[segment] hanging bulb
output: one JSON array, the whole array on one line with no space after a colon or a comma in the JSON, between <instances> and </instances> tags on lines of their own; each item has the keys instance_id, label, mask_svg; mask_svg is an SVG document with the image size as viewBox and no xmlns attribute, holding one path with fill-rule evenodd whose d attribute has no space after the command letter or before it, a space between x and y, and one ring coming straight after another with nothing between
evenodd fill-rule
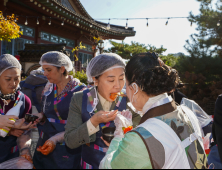
<instances>
[{"instance_id":1,"label":"hanging bulb","mask_svg":"<svg viewBox=\"0 0 222 170\"><path fill-rule=\"evenodd\" d=\"M170 19L167 20L165 25L167 26L168 24L168 20Z\"/></svg>"},{"instance_id":2,"label":"hanging bulb","mask_svg":"<svg viewBox=\"0 0 222 170\"><path fill-rule=\"evenodd\" d=\"M91 29L93 25L91 23L90 25Z\"/></svg>"},{"instance_id":3,"label":"hanging bulb","mask_svg":"<svg viewBox=\"0 0 222 170\"><path fill-rule=\"evenodd\" d=\"M48 24L51 25L51 18L50 16L50 20Z\"/></svg>"},{"instance_id":4,"label":"hanging bulb","mask_svg":"<svg viewBox=\"0 0 222 170\"><path fill-rule=\"evenodd\" d=\"M111 29L110 28L110 20L109 18L109 22L107 26L107 30Z\"/></svg>"},{"instance_id":5,"label":"hanging bulb","mask_svg":"<svg viewBox=\"0 0 222 170\"><path fill-rule=\"evenodd\" d=\"M147 20L147 28L149 26L148 21L148 17Z\"/></svg>"},{"instance_id":6,"label":"hanging bulb","mask_svg":"<svg viewBox=\"0 0 222 170\"><path fill-rule=\"evenodd\" d=\"M5 21L7 21L7 12L6 14Z\"/></svg>"},{"instance_id":7,"label":"hanging bulb","mask_svg":"<svg viewBox=\"0 0 222 170\"><path fill-rule=\"evenodd\" d=\"M27 16L26 18L25 25L28 25Z\"/></svg>"},{"instance_id":8,"label":"hanging bulb","mask_svg":"<svg viewBox=\"0 0 222 170\"><path fill-rule=\"evenodd\" d=\"M39 21L37 17L37 23L35 24L39 25Z\"/></svg>"},{"instance_id":9,"label":"hanging bulb","mask_svg":"<svg viewBox=\"0 0 222 170\"><path fill-rule=\"evenodd\" d=\"M128 29L128 20L127 18L126 25L125 29Z\"/></svg>"},{"instance_id":10,"label":"hanging bulb","mask_svg":"<svg viewBox=\"0 0 222 170\"><path fill-rule=\"evenodd\" d=\"M192 28L192 23L193 25L192 20L190 25Z\"/></svg>"},{"instance_id":11,"label":"hanging bulb","mask_svg":"<svg viewBox=\"0 0 222 170\"><path fill-rule=\"evenodd\" d=\"M61 24L63 27L64 23L64 19L63 22Z\"/></svg>"},{"instance_id":12,"label":"hanging bulb","mask_svg":"<svg viewBox=\"0 0 222 170\"><path fill-rule=\"evenodd\" d=\"M17 22L16 17L17 19L17 15L16 14L14 21L15 22Z\"/></svg>"},{"instance_id":13,"label":"hanging bulb","mask_svg":"<svg viewBox=\"0 0 222 170\"><path fill-rule=\"evenodd\" d=\"M77 22L76 26L79 26L79 22Z\"/></svg>"},{"instance_id":14,"label":"hanging bulb","mask_svg":"<svg viewBox=\"0 0 222 170\"><path fill-rule=\"evenodd\" d=\"M220 26L220 19L217 24L217 26Z\"/></svg>"}]
</instances>

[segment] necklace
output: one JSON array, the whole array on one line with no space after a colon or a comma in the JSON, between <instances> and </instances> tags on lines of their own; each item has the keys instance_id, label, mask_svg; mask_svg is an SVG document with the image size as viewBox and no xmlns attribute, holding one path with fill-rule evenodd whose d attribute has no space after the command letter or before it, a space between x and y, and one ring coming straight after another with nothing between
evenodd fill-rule
<instances>
[{"instance_id":1,"label":"necklace","mask_svg":"<svg viewBox=\"0 0 222 170\"><path fill-rule=\"evenodd\" d=\"M13 107L15 107L18 103L19 99L20 101L21 96L21 92L19 90L18 92L18 96ZM2 107L0 103L0 111L1 115L5 115L4 110L3 112ZM3 98L3 100L4 100L4 99Z\"/></svg>"}]
</instances>

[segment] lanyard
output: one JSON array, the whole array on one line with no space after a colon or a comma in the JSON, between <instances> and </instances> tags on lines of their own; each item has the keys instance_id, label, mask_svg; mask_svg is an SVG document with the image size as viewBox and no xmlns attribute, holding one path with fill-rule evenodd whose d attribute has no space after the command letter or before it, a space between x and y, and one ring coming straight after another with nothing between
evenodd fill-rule
<instances>
[{"instance_id":1,"label":"lanyard","mask_svg":"<svg viewBox=\"0 0 222 170\"><path fill-rule=\"evenodd\" d=\"M59 102L57 99L57 88L55 83L54 86L54 109L60 121L61 120L62 120L61 116L60 116L58 111L57 106ZM61 101L68 95L66 92L65 95L59 100Z\"/></svg>"},{"instance_id":2,"label":"lanyard","mask_svg":"<svg viewBox=\"0 0 222 170\"><path fill-rule=\"evenodd\" d=\"M57 108L58 103L59 103L63 100L68 96L68 93L66 92L63 97L59 100L57 100L57 93L58 95L57 91L57 87L55 83L54 85L54 109L56 113L57 117L58 115L59 120L63 120L62 119L60 115ZM80 84L76 86L70 91L74 91L75 90L83 84Z\"/></svg>"},{"instance_id":3,"label":"lanyard","mask_svg":"<svg viewBox=\"0 0 222 170\"><path fill-rule=\"evenodd\" d=\"M21 92L19 90L18 92L18 96L13 107L15 107L18 103L19 99L20 101L21 96ZM0 105L0 111L1 115L5 115L2 109L1 103Z\"/></svg>"}]
</instances>

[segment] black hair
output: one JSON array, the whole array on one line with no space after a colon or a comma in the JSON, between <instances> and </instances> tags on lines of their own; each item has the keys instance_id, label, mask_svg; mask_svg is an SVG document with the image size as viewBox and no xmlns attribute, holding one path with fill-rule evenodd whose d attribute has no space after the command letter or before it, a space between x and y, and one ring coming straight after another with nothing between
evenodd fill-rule
<instances>
[{"instance_id":1,"label":"black hair","mask_svg":"<svg viewBox=\"0 0 222 170\"><path fill-rule=\"evenodd\" d=\"M68 70L67 72L66 68L63 74L65 76L69 75L68 74ZM62 69L60 68L62 67L57 67L58 70Z\"/></svg>"},{"instance_id":2,"label":"black hair","mask_svg":"<svg viewBox=\"0 0 222 170\"><path fill-rule=\"evenodd\" d=\"M166 92L170 92L171 90L175 89L179 81L179 77L176 70L173 69L165 65L161 66L160 65L158 60L158 56L154 57L154 53L147 52L149 53L144 53L133 56L129 62L128 63L125 70L126 78L131 85L134 81L147 95L158 95Z\"/></svg>"}]
</instances>

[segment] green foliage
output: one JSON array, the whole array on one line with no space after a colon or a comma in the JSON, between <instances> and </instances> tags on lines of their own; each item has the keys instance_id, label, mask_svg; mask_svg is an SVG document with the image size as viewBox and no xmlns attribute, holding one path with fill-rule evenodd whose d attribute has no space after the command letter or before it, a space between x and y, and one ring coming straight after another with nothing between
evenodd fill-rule
<instances>
[{"instance_id":1,"label":"green foliage","mask_svg":"<svg viewBox=\"0 0 222 170\"><path fill-rule=\"evenodd\" d=\"M191 35L191 43L188 39L186 44L185 47L192 57L205 57L218 56L222 58L222 23L220 23L220 26L217 26L217 23L222 21L221 20L222 10L222 6L220 0L218 0L214 7L213 1L211 0L196 0L201 3L200 4L200 14L195 16L190 11L190 16L189 20L195 22L198 26L196 30L200 33Z\"/></svg>"},{"instance_id":2,"label":"green foliage","mask_svg":"<svg viewBox=\"0 0 222 170\"><path fill-rule=\"evenodd\" d=\"M206 79L205 81L207 82L218 81L222 80L222 58L216 57L204 57L200 58L194 57L179 57L175 66L175 67L178 71L180 74L184 74L186 72L197 74L202 74Z\"/></svg>"},{"instance_id":3,"label":"green foliage","mask_svg":"<svg viewBox=\"0 0 222 170\"><path fill-rule=\"evenodd\" d=\"M157 48L154 46L148 45L147 47L145 44L141 44L137 42L133 42L132 40L131 44L127 44L123 42L122 43L118 43L110 40L110 44L111 43L113 47L109 48L108 50L104 50L104 52L111 53L115 53L121 56L121 57L125 59L129 59L133 56L139 53L144 53L149 51L152 52L156 52L161 55L161 54L167 50L168 49L163 48L163 46L159 47L161 48Z\"/></svg>"},{"instance_id":4,"label":"green foliage","mask_svg":"<svg viewBox=\"0 0 222 170\"><path fill-rule=\"evenodd\" d=\"M86 74L82 69L82 72L78 71L73 75L73 77L79 79L80 81L81 82L87 85L88 83L87 82L87 78Z\"/></svg>"},{"instance_id":5,"label":"green foliage","mask_svg":"<svg viewBox=\"0 0 222 170\"><path fill-rule=\"evenodd\" d=\"M180 57L176 57L172 54L168 54L167 56L161 55L159 56L165 64L173 68L177 63L177 62L179 58Z\"/></svg>"}]
</instances>

